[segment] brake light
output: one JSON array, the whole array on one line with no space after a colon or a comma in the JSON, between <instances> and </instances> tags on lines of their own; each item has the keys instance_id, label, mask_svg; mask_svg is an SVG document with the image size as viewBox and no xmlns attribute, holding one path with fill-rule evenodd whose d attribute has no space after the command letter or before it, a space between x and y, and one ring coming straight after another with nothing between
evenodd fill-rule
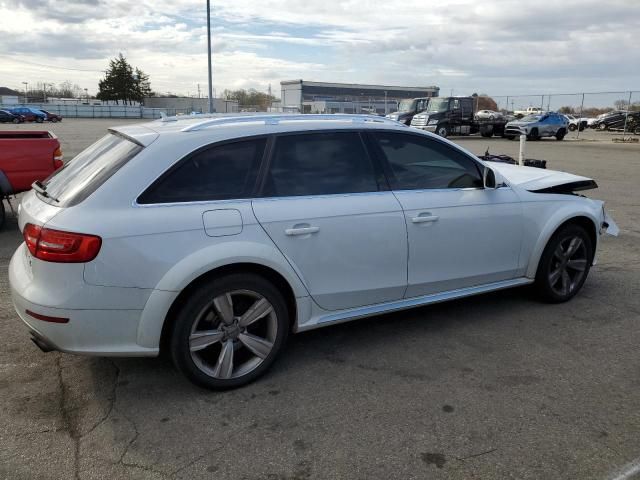
<instances>
[{"instance_id":1,"label":"brake light","mask_svg":"<svg viewBox=\"0 0 640 480\"><path fill-rule=\"evenodd\" d=\"M57 147L54 152L53 154L53 158L54 170L56 170L62 167L63 165L63 155L61 147Z\"/></svg>"},{"instance_id":2,"label":"brake light","mask_svg":"<svg viewBox=\"0 0 640 480\"><path fill-rule=\"evenodd\" d=\"M64 263L81 263L88 262L94 259L100 251L102 240L98 236L67 232L50 229L31 224L27 224L24 229L23 236L28 249L34 257L44 261Z\"/></svg>"}]
</instances>

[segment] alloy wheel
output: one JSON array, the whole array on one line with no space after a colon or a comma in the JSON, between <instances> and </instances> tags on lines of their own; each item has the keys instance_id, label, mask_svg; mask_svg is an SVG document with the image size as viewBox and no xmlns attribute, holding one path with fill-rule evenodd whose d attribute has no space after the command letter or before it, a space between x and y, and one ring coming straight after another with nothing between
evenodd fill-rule
<instances>
[{"instance_id":1,"label":"alloy wheel","mask_svg":"<svg viewBox=\"0 0 640 480\"><path fill-rule=\"evenodd\" d=\"M191 358L197 367L204 373L216 379L229 379L241 377L251 372L263 363L272 350L277 337L278 323L275 309L265 297L251 290L233 290L217 296L200 311L193 323L188 341Z\"/></svg>"},{"instance_id":2,"label":"alloy wheel","mask_svg":"<svg viewBox=\"0 0 640 480\"><path fill-rule=\"evenodd\" d=\"M583 240L578 236L571 236L561 240L552 256L548 277L549 287L558 295L564 297L568 296L574 292L580 285L587 270L588 254L587 248Z\"/></svg>"}]
</instances>

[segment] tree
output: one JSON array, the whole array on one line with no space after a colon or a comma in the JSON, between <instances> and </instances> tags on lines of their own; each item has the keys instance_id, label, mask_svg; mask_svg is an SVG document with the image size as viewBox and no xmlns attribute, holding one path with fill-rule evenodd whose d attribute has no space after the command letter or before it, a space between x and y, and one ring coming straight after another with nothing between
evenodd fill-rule
<instances>
[{"instance_id":1,"label":"tree","mask_svg":"<svg viewBox=\"0 0 640 480\"><path fill-rule=\"evenodd\" d=\"M481 110L487 110L498 111L498 106L494 99L490 97L486 94L479 94L475 93L471 95L474 97L475 109L476 111Z\"/></svg>"},{"instance_id":2,"label":"tree","mask_svg":"<svg viewBox=\"0 0 640 480\"><path fill-rule=\"evenodd\" d=\"M224 90L222 95L224 99L238 101L239 107L255 107L257 110L266 111L276 99L273 95L269 95L265 93L256 91L255 89L249 89L248 91L243 89L233 91L229 90Z\"/></svg>"},{"instance_id":3,"label":"tree","mask_svg":"<svg viewBox=\"0 0 640 480\"><path fill-rule=\"evenodd\" d=\"M558 111L559 113L564 114L572 114L576 113L574 108L570 106L562 106Z\"/></svg>"},{"instance_id":4,"label":"tree","mask_svg":"<svg viewBox=\"0 0 640 480\"><path fill-rule=\"evenodd\" d=\"M126 104L135 101L142 102L145 97L152 94L148 75L138 68L133 68L128 62L121 52L118 57L110 60L108 68L105 73L105 77L99 81L99 91L96 97L101 100L114 100L118 103L121 101Z\"/></svg>"},{"instance_id":5,"label":"tree","mask_svg":"<svg viewBox=\"0 0 640 480\"><path fill-rule=\"evenodd\" d=\"M623 99L619 99L614 102L614 105L615 109L620 110L626 110L628 106L628 105L627 101Z\"/></svg>"}]
</instances>

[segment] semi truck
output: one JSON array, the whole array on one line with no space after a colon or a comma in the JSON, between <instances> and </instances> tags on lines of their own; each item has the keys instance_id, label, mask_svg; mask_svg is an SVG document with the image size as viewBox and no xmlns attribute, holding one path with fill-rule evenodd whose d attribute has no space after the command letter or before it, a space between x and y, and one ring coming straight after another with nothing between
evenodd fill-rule
<instances>
[{"instance_id":1,"label":"semi truck","mask_svg":"<svg viewBox=\"0 0 640 480\"><path fill-rule=\"evenodd\" d=\"M426 110L413 116L411 123L412 127L432 132L444 137L451 135L467 135L478 133L485 137L490 137L494 135L504 136L504 128L507 121L503 116L492 118L476 118L475 114L477 97L457 97L443 97L431 98Z\"/></svg>"}]
</instances>

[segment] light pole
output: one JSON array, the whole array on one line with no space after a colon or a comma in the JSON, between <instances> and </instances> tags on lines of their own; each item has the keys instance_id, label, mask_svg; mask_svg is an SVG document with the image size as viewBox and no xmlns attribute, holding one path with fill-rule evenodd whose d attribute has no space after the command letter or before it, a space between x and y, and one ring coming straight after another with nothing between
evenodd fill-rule
<instances>
[{"instance_id":1,"label":"light pole","mask_svg":"<svg viewBox=\"0 0 640 480\"><path fill-rule=\"evenodd\" d=\"M210 0L207 0L207 38L208 60L208 78L209 82L208 86L209 102L209 113L214 113L213 92L213 86L212 63L211 41L210 8Z\"/></svg>"},{"instance_id":2,"label":"light pole","mask_svg":"<svg viewBox=\"0 0 640 480\"><path fill-rule=\"evenodd\" d=\"M387 91L384 91L385 97L385 108L384 106L385 115L389 114L388 113L387 102Z\"/></svg>"},{"instance_id":3,"label":"light pole","mask_svg":"<svg viewBox=\"0 0 640 480\"><path fill-rule=\"evenodd\" d=\"M21 83L25 85L25 104L28 103L28 82L23 82Z\"/></svg>"},{"instance_id":4,"label":"light pole","mask_svg":"<svg viewBox=\"0 0 640 480\"><path fill-rule=\"evenodd\" d=\"M84 88L86 101L87 105L89 103L88 88Z\"/></svg>"}]
</instances>

